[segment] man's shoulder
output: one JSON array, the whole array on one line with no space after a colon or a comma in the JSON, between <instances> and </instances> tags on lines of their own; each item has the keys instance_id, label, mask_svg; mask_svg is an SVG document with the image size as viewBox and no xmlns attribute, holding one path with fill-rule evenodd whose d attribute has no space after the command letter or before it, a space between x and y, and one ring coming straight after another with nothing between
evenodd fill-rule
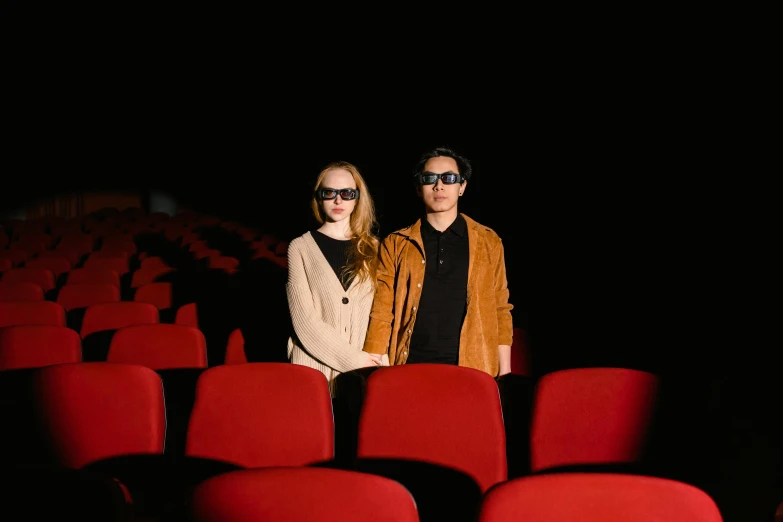
<instances>
[{"instance_id":1,"label":"man's shoulder","mask_svg":"<svg viewBox=\"0 0 783 522\"><path fill-rule=\"evenodd\" d=\"M487 239L493 241L501 242L502 240L495 230L488 226L483 224L468 216L464 214L461 214L465 220L469 228L470 228L478 234Z\"/></svg>"},{"instance_id":2,"label":"man's shoulder","mask_svg":"<svg viewBox=\"0 0 783 522\"><path fill-rule=\"evenodd\" d=\"M398 241L402 239L410 237L415 231L415 227L417 226L418 222L395 230L390 232L383 237L382 241L385 242L394 241Z\"/></svg>"}]
</instances>

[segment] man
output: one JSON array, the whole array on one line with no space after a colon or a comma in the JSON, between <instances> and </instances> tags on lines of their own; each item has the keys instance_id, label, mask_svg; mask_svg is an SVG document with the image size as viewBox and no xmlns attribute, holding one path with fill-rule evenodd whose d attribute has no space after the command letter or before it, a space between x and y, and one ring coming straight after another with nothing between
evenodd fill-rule
<instances>
[{"instance_id":1,"label":"man","mask_svg":"<svg viewBox=\"0 0 783 522\"><path fill-rule=\"evenodd\" d=\"M383 240L380 248L376 289L363 351L375 354L388 354L390 364L431 363L453 364L478 369L496 377L509 373L513 327L502 240L494 231L458 211L459 198L464 195L472 170L469 161L448 148L437 148L424 154L413 171L416 189L424 204L425 215L411 226L392 232Z\"/></svg>"}]
</instances>

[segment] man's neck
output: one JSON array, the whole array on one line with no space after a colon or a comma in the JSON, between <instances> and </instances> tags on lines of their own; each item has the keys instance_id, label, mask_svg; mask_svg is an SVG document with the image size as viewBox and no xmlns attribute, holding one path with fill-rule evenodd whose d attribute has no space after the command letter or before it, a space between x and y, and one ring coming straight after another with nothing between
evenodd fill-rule
<instances>
[{"instance_id":1,"label":"man's neck","mask_svg":"<svg viewBox=\"0 0 783 522\"><path fill-rule=\"evenodd\" d=\"M435 212L426 214L426 220L437 230L441 232L447 229L456 219L458 215L456 208L454 210L447 212Z\"/></svg>"}]
</instances>

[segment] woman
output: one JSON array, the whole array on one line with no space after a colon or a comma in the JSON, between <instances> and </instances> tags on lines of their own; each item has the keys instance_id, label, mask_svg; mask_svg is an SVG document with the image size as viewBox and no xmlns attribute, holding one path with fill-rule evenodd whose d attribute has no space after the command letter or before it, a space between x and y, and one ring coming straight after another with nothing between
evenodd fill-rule
<instances>
[{"instance_id":1,"label":"woman","mask_svg":"<svg viewBox=\"0 0 783 522\"><path fill-rule=\"evenodd\" d=\"M378 238L373 231L376 224L374 205L364 180L354 165L346 162L336 162L328 165L318 176L312 201L312 209L320 228L307 232L291 241L288 248L288 281L286 286L290 313L294 332L288 342L288 357L291 362L319 369L326 377L334 397L334 379L342 373L359 368L384 365L382 355L370 354L362 350L365 339L375 288Z\"/></svg>"}]
</instances>

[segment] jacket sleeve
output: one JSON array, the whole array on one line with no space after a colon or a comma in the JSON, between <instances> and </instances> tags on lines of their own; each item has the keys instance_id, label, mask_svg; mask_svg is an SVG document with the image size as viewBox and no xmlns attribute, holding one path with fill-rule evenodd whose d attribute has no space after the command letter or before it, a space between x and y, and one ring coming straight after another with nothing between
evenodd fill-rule
<instances>
[{"instance_id":1,"label":"jacket sleeve","mask_svg":"<svg viewBox=\"0 0 783 522\"><path fill-rule=\"evenodd\" d=\"M498 322L498 345L511 345L513 334L513 321L511 313L513 306L509 301L509 297L510 293L508 287L504 251L504 247L502 242L498 237L497 241L496 254L494 258L494 283L495 299Z\"/></svg>"},{"instance_id":2,"label":"jacket sleeve","mask_svg":"<svg viewBox=\"0 0 783 522\"><path fill-rule=\"evenodd\" d=\"M394 319L394 304L397 258L394 248L394 243L388 235L382 242L380 247L376 279L376 288L366 337L363 349L366 352L376 354L387 354L391 343L392 326Z\"/></svg>"},{"instance_id":3,"label":"jacket sleeve","mask_svg":"<svg viewBox=\"0 0 783 522\"><path fill-rule=\"evenodd\" d=\"M302 346L310 355L324 364L340 372L345 372L363 367L368 356L357 347L353 346L339 334L338 329L327 323L318 315L313 304L313 290L309 284L304 265L304 257L296 241L290 244L288 252L288 281L286 287L289 309L294 331ZM315 279L313 284L318 284L318 279Z\"/></svg>"}]
</instances>

